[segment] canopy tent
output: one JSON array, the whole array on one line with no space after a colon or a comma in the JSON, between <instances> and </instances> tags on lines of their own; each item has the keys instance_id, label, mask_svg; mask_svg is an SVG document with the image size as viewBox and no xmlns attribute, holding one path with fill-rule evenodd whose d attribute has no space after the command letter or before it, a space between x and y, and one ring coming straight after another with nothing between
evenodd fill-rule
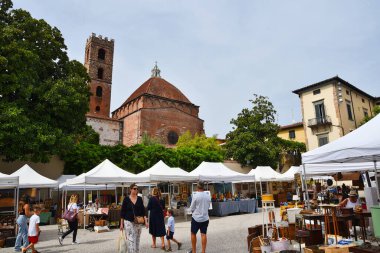
<instances>
[{"instance_id":1,"label":"canopy tent","mask_svg":"<svg viewBox=\"0 0 380 253\"><path fill-rule=\"evenodd\" d=\"M17 187L19 184L19 177L17 176L15 176L4 174L0 172L0 189L11 188Z\"/></svg>"},{"instance_id":2,"label":"canopy tent","mask_svg":"<svg viewBox=\"0 0 380 253\"><path fill-rule=\"evenodd\" d=\"M380 125L380 114L379 114L367 123L348 134L330 143L310 151L302 154L302 160L303 164L328 163L341 163L346 162L355 163L359 162L380 161L380 134L378 133Z\"/></svg>"},{"instance_id":3,"label":"canopy tent","mask_svg":"<svg viewBox=\"0 0 380 253\"><path fill-rule=\"evenodd\" d=\"M139 181L150 182L172 182L195 181L199 178L198 177L189 175L189 173L185 171L180 168L172 168L167 165L162 161L161 160L158 162L150 168L136 175Z\"/></svg>"},{"instance_id":4,"label":"canopy tent","mask_svg":"<svg viewBox=\"0 0 380 253\"><path fill-rule=\"evenodd\" d=\"M256 180L264 182L269 181L284 181L281 174L272 169L270 166L257 166L256 168L251 170L248 174L248 175L252 175L254 176Z\"/></svg>"},{"instance_id":5,"label":"canopy tent","mask_svg":"<svg viewBox=\"0 0 380 253\"><path fill-rule=\"evenodd\" d=\"M312 173L306 174L307 178L320 179L320 180L335 179L331 176L329 176L327 175L338 173L336 172L330 173L331 171L330 169L327 173L325 165L321 164L317 164L319 165L313 165L313 168L309 168L312 170ZM298 173L301 174L302 172L302 170L300 166L291 166L285 173L281 174L282 178L286 181L290 181L294 180L294 175ZM319 171L323 171L323 173L319 173Z\"/></svg>"},{"instance_id":6,"label":"canopy tent","mask_svg":"<svg viewBox=\"0 0 380 253\"><path fill-rule=\"evenodd\" d=\"M58 186L58 182L54 180L48 178L41 175L32 169L29 165L25 164L25 165L15 172L10 175L13 176L18 176L19 178L19 188L55 188Z\"/></svg>"},{"instance_id":7,"label":"canopy tent","mask_svg":"<svg viewBox=\"0 0 380 253\"><path fill-rule=\"evenodd\" d=\"M232 170L227 167L222 163L212 162L202 162L198 167L189 173L189 175L193 176L202 181L217 182L225 182L246 181L254 181L255 177L254 175L243 174Z\"/></svg>"},{"instance_id":8,"label":"canopy tent","mask_svg":"<svg viewBox=\"0 0 380 253\"><path fill-rule=\"evenodd\" d=\"M138 180L135 174L126 171L120 168L107 159L95 167L91 170L76 177L66 181L68 185L82 184L87 186L87 184L115 184L130 183L135 182Z\"/></svg>"},{"instance_id":9,"label":"canopy tent","mask_svg":"<svg viewBox=\"0 0 380 253\"><path fill-rule=\"evenodd\" d=\"M333 163L361 163L372 162L372 166L368 168L368 170L372 168L377 172L377 162L380 157L380 135L377 133L380 125L380 114L379 114L362 126L348 134L330 143L310 151L302 154L303 170L304 175L309 173L308 167L310 164ZM303 185L305 185L305 176L303 180ZM378 179L376 184L379 185ZM339 170L340 172L344 172L343 170Z\"/></svg>"},{"instance_id":10,"label":"canopy tent","mask_svg":"<svg viewBox=\"0 0 380 253\"><path fill-rule=\"evenodd\" d=\"M77 176L75 175L61 175L57 180L59 184L59 189L70 191L80 191L84 189L85 185L71 185L66 182L69 179L75 178ZM88 184L90 185L86 185L86 189L89 190L113 190L116 188L115 185L104 185L106 184L100 185L92 185Z\"/></svg>"}]
</instances>

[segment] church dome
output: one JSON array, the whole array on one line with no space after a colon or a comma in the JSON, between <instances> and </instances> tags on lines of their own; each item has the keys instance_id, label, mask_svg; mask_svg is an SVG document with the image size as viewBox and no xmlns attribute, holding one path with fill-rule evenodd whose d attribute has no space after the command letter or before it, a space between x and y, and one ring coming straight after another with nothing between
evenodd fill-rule
<instances>
[{"instance_id":1,"label":"church dome","mask_svg":"<svg viewBox=\"0 0 380 253\"><path fill-rule=\"evenodd\" d=\"M160 71L156 64L152 71L152 77L146 81L137 89L136 89L126 101L125 104L126 104L135 99L143 95L150 95L169 99L187 103L191 103L187 97L177 88L173 85L160 77Z\"/></svg>"}]
</instances>

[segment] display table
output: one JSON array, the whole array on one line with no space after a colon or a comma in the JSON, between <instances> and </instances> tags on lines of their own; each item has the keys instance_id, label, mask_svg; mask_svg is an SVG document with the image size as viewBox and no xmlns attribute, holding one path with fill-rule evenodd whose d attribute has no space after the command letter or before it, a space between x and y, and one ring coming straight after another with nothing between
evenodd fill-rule
<instances>
[{"instance_id":1,"label":"display table","mask_svg":"<svg viewBox=\"0 0 380 253\"><path fill-rule=\"evenodd\" d=\"M212 202L212 210L210 210L210 215L213 216L218 216L220 217L235 213L252 213L256 212L256 200L254 199L250 199L248 200L233 201L219 202Z\"/></svg>"}]
</instances>

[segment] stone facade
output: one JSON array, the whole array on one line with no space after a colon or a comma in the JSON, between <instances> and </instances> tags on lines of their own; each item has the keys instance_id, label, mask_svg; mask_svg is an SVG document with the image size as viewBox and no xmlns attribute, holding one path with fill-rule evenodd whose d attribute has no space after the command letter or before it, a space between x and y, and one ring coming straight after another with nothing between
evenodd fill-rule
<instances>
[{"instance_id":1,"label":"stone facade","mask_svg":"<svg viewBox=\"0 0 380 253\"><path fill-rule=\"evenodd\" d=\"M116 145L120 143L120 130L122 129L120 125L121 123L117 120L115 120L107 118L93 117L88 115L87 118L86 124L91 126L99 135L99 144L104 145L108 145L112 146Z\"/></svg>"}]
</instances>

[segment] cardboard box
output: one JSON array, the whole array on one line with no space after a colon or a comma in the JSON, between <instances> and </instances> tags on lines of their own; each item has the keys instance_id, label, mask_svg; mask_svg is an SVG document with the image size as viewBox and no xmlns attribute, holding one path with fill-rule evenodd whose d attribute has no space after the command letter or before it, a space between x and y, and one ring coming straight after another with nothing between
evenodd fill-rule
<instances>
[{"instance_id":1,"label":"cardboard box","mask_svg":"<svg viewBox=\"0 0 380 253\"><path fill-rule=\"evenodd\" d=\"M348 247L344 248L340 247L329 247L325 248L325 253L349 253L349 249Z\"/></svg>"}]
</instances>

